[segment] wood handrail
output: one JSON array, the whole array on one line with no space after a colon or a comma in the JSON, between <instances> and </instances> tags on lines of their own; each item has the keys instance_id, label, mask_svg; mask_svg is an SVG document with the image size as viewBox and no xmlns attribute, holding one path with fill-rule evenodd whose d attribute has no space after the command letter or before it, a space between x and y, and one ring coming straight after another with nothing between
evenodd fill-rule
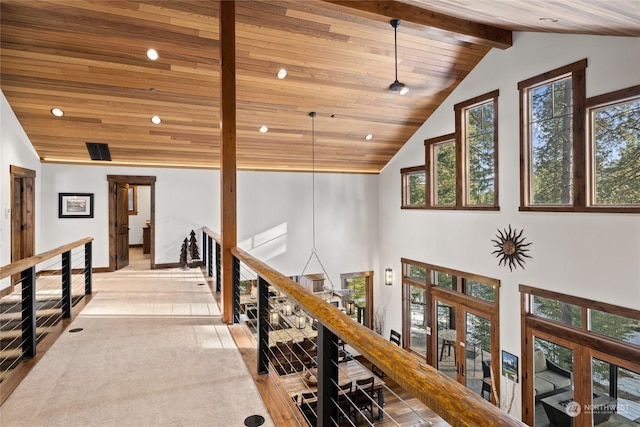
<instances>
[{"instance_id":1,"label":"wood handrail","mask_svg":"<svg viewBox=\"0 0 640 427\"><path fill-rule=\"evenodd\" d=\"M421 362L412 355L368 328L354 321L336 307L317 296L310 293L292 280L278 272L240 248L236 247L231 250L232 254L269 283L288 295L311 316L317 319L326 327L342 339L368 360L383 371L404 389L422 402L453 426L477 426L482 425L525 426L525 424L491 404L464 386L441 373L431 366Z\"/></svg>"},{"instance_id":2,"label":"wood handrail","mask_svg":"<svg viewBox=\"0 0 640 427\"><path fill-rule=\"evenodd\" d=\"M88 237L69 243L45 252L26 258L14 262L5 266L0 267L0 279L3 279L17 273L19 273L40 263L63 253L90 242L95 239L92 237Z\"/></svg>"},{"instance_id":3,"label":"wood handrail","mask_svg":"<svg viewBox=\"0 0 640 427\"><path fill-rule=\"evenodd\" d=\"M220 244L222 241L221 236L217 233L213 231L207 227L203 227L202 230L204 233L213 238L216 242Z\"/></svg>"}]
</instances>

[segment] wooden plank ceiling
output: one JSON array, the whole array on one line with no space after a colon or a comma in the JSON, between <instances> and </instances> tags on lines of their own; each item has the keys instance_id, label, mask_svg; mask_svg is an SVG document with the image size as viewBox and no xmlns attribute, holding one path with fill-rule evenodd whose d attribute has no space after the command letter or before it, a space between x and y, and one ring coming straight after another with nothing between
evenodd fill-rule
<instances>
[{"instance_id":1,"label":"wooden plank ceiling","mask_svg":"<svg viewBox=\"0 0 640 427\"><path fill-rule=\"evenodd\" d=\"M509 48L512 30L564 32L640 36L637 0L613 0L605 3L589 0L532 2L527 0L493 1L414 0L394 1L276 1L236 1L237 123L238 169L307 171L312 169L312 122L308 112L315 111L315 171L377 173L491 48ZM108 143L113 164L218 169L220 161L220 70L218 2L201 0L163 1L1 0L1 88L43 162L92 164L85 142ZM398 79L412 89L406 96L388 90L394 79L394 32L389 19L401 19L398 31ZM159 59L151 62L144 54L149 47L159 51ZM55 106L65 111L63 118L54 118L49 111ZM281 81L275 75L281 67L289 72ZM157 114L163 122L154 126L149 118ZM558 19L555 23L541 22L542 16ZM270 129L265 134L258 131L263 124Z\"/></svg>"}]
</instances>

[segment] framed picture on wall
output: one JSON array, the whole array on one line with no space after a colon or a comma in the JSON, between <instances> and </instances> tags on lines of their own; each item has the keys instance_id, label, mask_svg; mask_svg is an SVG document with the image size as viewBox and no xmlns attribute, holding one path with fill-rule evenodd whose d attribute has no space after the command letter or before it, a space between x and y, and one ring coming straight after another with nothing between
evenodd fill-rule
<instances>
[{"instance_id":1,"label":"framed picture on wall","mask_svg":"<svg viewBox=\"0 0 640 427\"><path fill-rule=\"evenodd\" d=\"M94 214L93 199L94 194L88 193L59 193L59 218L93 218Z\"/></svg>"},{"instance_id":2,"label":"framed picture on wall","mask_svg":"<svg viewBox=\"0 0 640 427\"><path fill-rule=\"evenodd\" d=\"M502 375L518 383L518 357L503 350L502 353Z\"/></svg>"}]
</instances>

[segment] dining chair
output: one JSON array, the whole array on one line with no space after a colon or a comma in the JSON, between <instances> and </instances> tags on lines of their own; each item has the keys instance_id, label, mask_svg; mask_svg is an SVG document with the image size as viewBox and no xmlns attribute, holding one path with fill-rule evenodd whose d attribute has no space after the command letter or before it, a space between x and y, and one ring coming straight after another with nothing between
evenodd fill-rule
<instances>
[{"instance_id":1,"label":"dining chair","mask_svg":"<svg viewBox=\"0 0 640 427\"><path fill-rule=\"evenodd\" d=\"M391 328L390 335L390 341L396 344L401 347L402 347L401 334L398 332L392 329Z\"/></svg>"},{"instance_id":2,"label":"dining chair","mask_svg":"<svg viewBox=\"0 0 640 427\"><path fill-rule=\"evenodd\" d=\"M486 391L489 395L489 401L491 401L491 372L490 361L483 361L481 362L482 366L483 376L482 383L481 396L485 399L484 394Z\"/></svg>"},{"instance_id":3,"label":"dining chair","mask_svg":"<svg viewBox=\"0 0 640 427\"><path fill-rule=\"evenodd\" d=\"M371 417L372 424L374 419L373 410L375 393L374 390L374 377L372 376L367 378L358 380L356 381L356 385L352 394L352 399L355 411L354 412L354 422L357 413L364 414L363 410L367 410Z\"/></svg>"},{"instance_id":4,"label":"dining chair","mask_svg":"<svg viewBox=\"0 0 640 427\"><path fill-rule=\"evenodd\" d=\"M337 403L338 409L338 420L339 420L345 417L349 417L351 413L353 407L351 402L352 386L353 382L351 381L346 383L338 385L338 399Z\"/></svg>"},{"instance_id":5,"label":"dining chair","mask_svg":"<svg viewBox=\"0 0 640 427\"><path fill-rule=\"evenodd\" d=\"M309 426L315 427L317 424L317 398L315 392L305 392L300 395L300 400L299 407Z\"/></svg>"}]
</instances>

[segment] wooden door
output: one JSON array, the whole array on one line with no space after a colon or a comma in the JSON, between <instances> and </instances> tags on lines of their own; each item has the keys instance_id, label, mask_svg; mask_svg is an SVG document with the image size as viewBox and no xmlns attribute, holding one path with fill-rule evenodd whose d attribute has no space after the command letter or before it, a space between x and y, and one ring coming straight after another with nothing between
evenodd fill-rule
<instances>
[{"instance_id":1,"label":"wooden door","mask_svg":"<svg viewBox=\"0 0 640 427\"><path fill-rule=\"evenodd\" d=\"M128 199L128 184L119 182L116 185L116 221L115 225L116 231L116 270L123 268L129 265L129 244Z\"/></svg>"},{"instance_id":2,"label":"wooden door","mask_svg":"<svg viewBox=\"0 0 640 427\"><path fill-rule=\"evenodd\" d=\"M11 261L14 262L34 255L35 251L35 235L34 231L35 217L35 171L30 170L10 165L11 189ZM12 277L12 284L20 280L19 274Z\"/></svg>"}]
</instances>

